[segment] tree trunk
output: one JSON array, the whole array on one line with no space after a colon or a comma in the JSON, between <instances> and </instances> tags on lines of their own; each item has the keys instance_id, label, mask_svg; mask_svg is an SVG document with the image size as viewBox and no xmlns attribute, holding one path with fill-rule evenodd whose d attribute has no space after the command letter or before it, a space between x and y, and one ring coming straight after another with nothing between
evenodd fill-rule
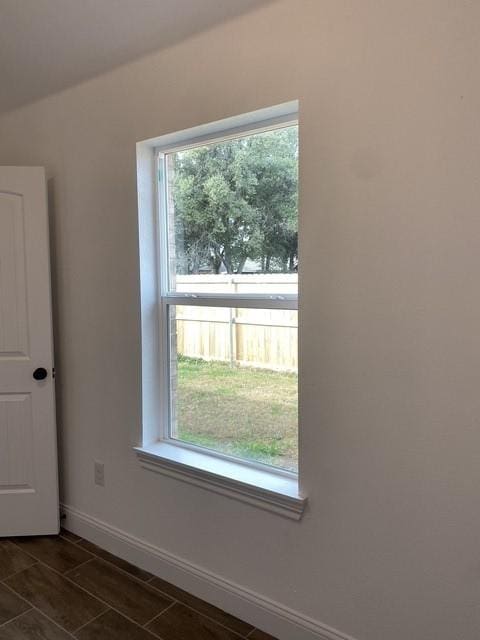
<instances>
[{"instance_id":1,"label":"tree trunk","mask_svg":"<svg viewBox=\"0 0 480 640\"><path fill-rule=\"evenodd\" d=\"M192 273L194 274L198 274L199 272L200 265L199 264L199 260L198 256L195 256L192 263Z\"/></svg>"},{"instance_id":2,"label":"tree trunk","mask_svg":"<svg viewBox=\"0 0 480 640\"><path fill-rule=\"evenodd\" d=\"M223 262L228 274L232 274L233 272L232 264L231 263L230 258L226 255L224 255L223 258Z\"/></svg>"},{"instance_id":3,"label":"tree trunk","mask_svg":"<svg viewBox=\"0 0 480 640\"><path fill-rule=\"evenodd\" d=\"M214 271L214 273L218 275L220 273L220 269L222 264L222 258L218 256L214 256L211 260L212 267Z\"/></svg>"},{"instance_id":4,"label":"tree trunk","mask_svg":"<svg viewBox=\"0 0 480 640\"><path fill-rule=\"evenodd\" d=\"M292 272L292 274L295 270L295 254L291 253L289 257L289 267L288 265L289 272Z\"/></svg>"},{"instance_id":5,"label":"tree trunk","mask_svg":"<svg viewBox=\"0 0 480 640\"><path fill-rule=\"evenodd\" d=\"M240 262L237 269L236 273L239 274L241 274L245 265L247 258L243 258Z\"/></svg>"}]
</instances>

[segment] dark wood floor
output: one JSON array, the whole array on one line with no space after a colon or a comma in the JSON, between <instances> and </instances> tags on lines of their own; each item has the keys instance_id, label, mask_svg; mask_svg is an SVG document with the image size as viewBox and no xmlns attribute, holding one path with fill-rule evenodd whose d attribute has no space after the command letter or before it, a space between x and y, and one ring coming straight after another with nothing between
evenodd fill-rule
<instances>
[{"instance_id":1,"label":"dark wood floor","mask_svg":"<svg viewBox=\"0 0 480 640\"><path fill-rule=\"evenodd\" d=\"M0 640L156 640L240 640L276 640L233 616L155 576L118 558L89 542L63 529L60 536L33 538L0 539Z\"/></svg>"}]
</instances>

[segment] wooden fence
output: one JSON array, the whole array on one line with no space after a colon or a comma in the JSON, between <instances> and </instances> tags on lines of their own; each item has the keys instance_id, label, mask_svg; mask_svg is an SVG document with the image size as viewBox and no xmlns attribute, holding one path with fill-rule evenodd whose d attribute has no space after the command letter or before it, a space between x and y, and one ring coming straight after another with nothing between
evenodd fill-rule
<instances>
[{"instance_id":1,"label":"wooden fence","mask_svg":"<svg viewBox=\"0 0 480 640\"><path fill-rule=\"evenodd\" d=\"M206 307L205 306L176 306L174 320L176 331L176 341L177 353L189 357L228 362L235 364L286 371L298 371L298 312L291 310ZM218 293L237 292L262 293L296 293L297 275L277 274L275 275L213 275L177 276L177 290L182 291Z\"/></svg>"}]
</instances>

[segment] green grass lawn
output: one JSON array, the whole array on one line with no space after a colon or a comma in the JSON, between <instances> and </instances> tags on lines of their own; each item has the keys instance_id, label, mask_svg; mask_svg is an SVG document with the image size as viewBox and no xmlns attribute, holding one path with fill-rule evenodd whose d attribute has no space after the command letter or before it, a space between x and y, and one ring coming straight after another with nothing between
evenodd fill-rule
<instances>
[{"instance_id":1,"label":"green grass lawn","mask_svg":"<svg viewBox=\"0 0 480 640\"><path fill-rule=\"evenodd\" d=\"M242 367L231 367L226 363L214 361L210 362L179 356L177 386L177 437L182 440L236 456L240 456L292 470L297 470L297 407L298 403L297 386L297 374Z\"/></svg>"}]
</instances>

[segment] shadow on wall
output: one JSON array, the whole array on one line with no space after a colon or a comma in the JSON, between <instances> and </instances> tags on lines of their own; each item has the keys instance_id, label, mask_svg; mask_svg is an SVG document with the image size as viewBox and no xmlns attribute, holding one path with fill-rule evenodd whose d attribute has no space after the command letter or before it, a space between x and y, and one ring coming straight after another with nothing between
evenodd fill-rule
<instances>
[{"instance_id":1,"label":"shadow on wall","mask_svg":"<svg viewBox=\"0 0 480 640\"><path fill-rule=\"evenodd\" d=\"M48 178L47 184L48 212L51 278L52 298L52 319L54 350L55 384L56 413L58 451L59 469L62 469L63 454L62 437L63 417L62 404L62 387L61 380L58 375L58 364L60 360L60 323L58 297L59 285L58 286L59 270L56 237L58 215L57 211L55 195L55 178ZM62 476L59 472L59 480L60 502L64 501L61 480Z\"/></svg>"}]
</instances>

